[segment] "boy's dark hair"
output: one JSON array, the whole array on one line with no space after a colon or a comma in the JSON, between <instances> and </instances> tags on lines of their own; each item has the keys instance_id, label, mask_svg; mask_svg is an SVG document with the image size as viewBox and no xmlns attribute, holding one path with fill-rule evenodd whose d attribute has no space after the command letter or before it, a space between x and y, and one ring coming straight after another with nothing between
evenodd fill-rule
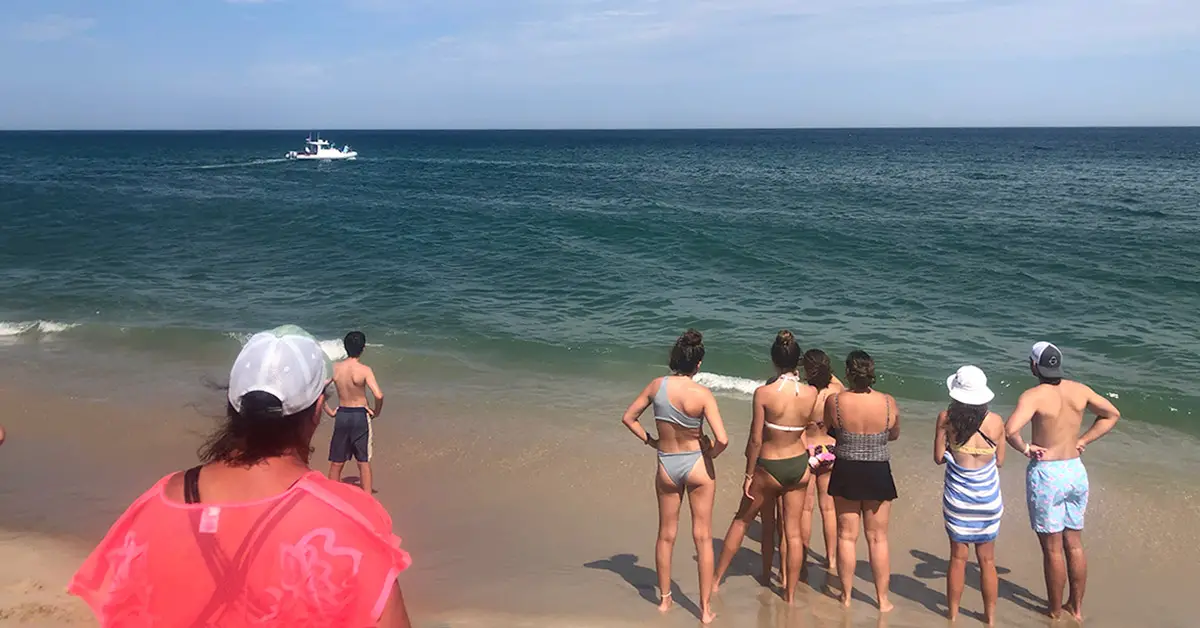
<instances>
[{"instance_id":1,"label":"boy's dark hair","mask_svg":"<svg viewBox=\"0 0 1200 628\"><path fill-rule=\"evenodd\" d=\"M366 345L366 337L364 333L360 331L352 331L347 334L344 339L344 347L348 356L353 358L357 358L361 356Z\"/></svg>"}]
</instances>

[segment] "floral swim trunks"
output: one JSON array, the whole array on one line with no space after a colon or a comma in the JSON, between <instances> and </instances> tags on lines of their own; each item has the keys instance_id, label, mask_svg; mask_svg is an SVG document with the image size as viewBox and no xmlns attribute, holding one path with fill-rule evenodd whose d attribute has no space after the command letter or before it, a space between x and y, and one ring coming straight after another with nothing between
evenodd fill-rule
<instances>
[{"instance_id":1,"label":"floral swim trunks","mask_svg":"<svg viewBox=\"0 0 1200 628\"><path fill-rule=\"evenodd\" d=\"M1027 468L1026 487L1027 502L1031 524L1034 531L1040 534L1053 534L1061 532L1065 529L1082 530L1088 501L1089 486L1088 475L1080 458L1067 460L1049 461L1031 461Z\"/></svg>"}]
</instances>

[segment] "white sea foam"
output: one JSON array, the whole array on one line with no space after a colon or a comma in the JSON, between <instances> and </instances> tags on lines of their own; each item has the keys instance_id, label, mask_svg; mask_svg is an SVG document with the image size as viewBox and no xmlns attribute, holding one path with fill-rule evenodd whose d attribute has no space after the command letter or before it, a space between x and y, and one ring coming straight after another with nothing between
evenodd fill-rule
<instances>
[{"instance_id":1,"label":"white sea foam","mask_svg":"<svg viewBox=\"0 0 1200 628\"><path fill-rule=\"evenodd\" d=\"M336 361L344 359L347 357L343 342L340 338L335 340L319 340L319 344L322 349L330 359Z\"/></svg>"},{"instance_id":2,"label":"white sea foam","mask_svg":"<svg viewBox=\"0 0 1200 628\"><path fill-rule=\"evenodd\" d=\"M318 343L329 359L337 361L347 358L347 354L344 347L344 340L340 339L328 339L324 340L318 339ZM239 342L244 345L254 335L250 333L236 332L228 332L226 336ZM383 344L368 343L367 347L383 347Z\"/></svg>"},{"instance_id":3,"label":"white sea foam","mask_svg":"<svg viewBox=\"0 0 1200 628\"><path fill-rule=\"evenodd\" d=\"M78 324L53 321L39 321L10 322L0 321L0 336L17 336L35 332L46 335L59 333L78 326Z\"/></svg>"},{"instance_id":4,"label":"white sea foam","mask_svg":"<svg viewBox=\"0 0 1200 628\"><path fill-rule=\"evenodd\" d=\"M1113 392L1109 392L1108 394L1107 392L1107 396L1114 399L1118 399L1120 398L1118 393Z\"/></svg>"},{"instance_id":5,"label":"white sea foam","mask_svg":"<svg viewBox=\"0 0 1200 628\"><path fill-rule=\"evenodd\" d=\"M79 326L75 323L64 323L52 321L37 321L37 327L40 333L47 334L59 333Z\"/></svg>"},{"instance_id":6,"label":"white sea foam","mask_svg":"<svg viewBox=\"0 0 1200 628\"><path fill-rule=\"evenodd\" d=\"M272 159L260 159L251 161L203 165L196 167L199 169L211 169L230 168L250 166L281 163L289 160L285 158L276 158Z\"/></svg>"},{"instance_id":7,"label":"white sea foam","mask_svg":"<svg viewBox=\"0 0 1200 628\"><path fill-rule=\"evenodd\" d=\"M700 372L694 378L696 382L716 392L734 392L749 396L753 395L756 388L762 385L763 381L705 372Z\"/></svg>"}]
</instances>

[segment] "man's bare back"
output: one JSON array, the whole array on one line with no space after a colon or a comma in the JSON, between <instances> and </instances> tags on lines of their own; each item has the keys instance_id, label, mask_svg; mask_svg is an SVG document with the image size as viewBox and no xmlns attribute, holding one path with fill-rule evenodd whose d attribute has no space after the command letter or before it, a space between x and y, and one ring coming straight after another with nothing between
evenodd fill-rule
<instances>
[{"instance_id":1,"label":"man's bare back","mask_svg":"<svg viewBox=\"0 0 1200 628\"><path fill-rule=\"evenodd\" d=\"M333 381L337 391L339 406L348 408L353 407L368 408L373 416L377 416L382 408L383 394L377 383L372 369L355 358L349 358L334 365ZM373 410L368 403L366 393L368 388L375 401Z\"/></svg>"},{"instance_id":2,"label":"man's bare back","mask_svg":"<svg viewBox=\"0 0 1200 628\"><path fill-rule=\"evenodd\" d=\"M1063 379L1058 385L1042 383L1022 394L1010 421L1010 429L1015 426L1017 430L1027 422L1032 422L1032 441L1031 450L1038 449L1043 450L1039 458L1047 461L1072 459L1080 456L1085 446L1103 434L1093 434L1095 427L1088 432L1093 436L1086 440L1079 435L1085 411L1091 410L1100 422L1110 418L1114 423L1119 414L1117 409L1107 400L1082 383Z\"/></svg>"}]
</instances>

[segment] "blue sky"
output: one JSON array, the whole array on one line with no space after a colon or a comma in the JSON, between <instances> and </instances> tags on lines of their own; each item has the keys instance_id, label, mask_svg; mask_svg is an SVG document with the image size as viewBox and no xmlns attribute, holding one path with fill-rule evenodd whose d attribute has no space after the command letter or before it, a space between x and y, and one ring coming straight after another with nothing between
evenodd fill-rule
<instances>
[{"instance_id":1,"label":"blue sky","mask_svg":"<svg viewBox=\"0 0 1200 628\"><path fill-rule=\"evenodd\" d=\"M1200 0L3 0L0 11L0 128L558 128L1059 125L1200 125Z\"/></svg>"}]
</instances>

